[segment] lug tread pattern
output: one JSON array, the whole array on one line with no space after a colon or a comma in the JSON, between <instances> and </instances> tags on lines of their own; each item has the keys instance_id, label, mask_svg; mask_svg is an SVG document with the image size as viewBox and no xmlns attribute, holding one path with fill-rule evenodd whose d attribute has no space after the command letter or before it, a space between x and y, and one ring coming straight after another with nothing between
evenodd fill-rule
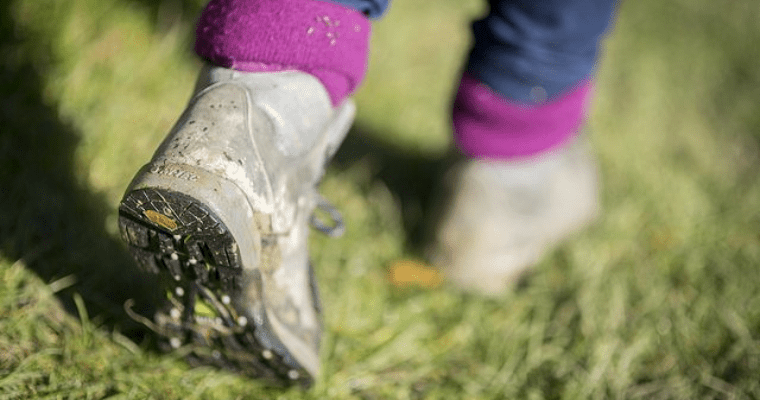
<instances>
[{"instance_id":1,"label":"lug tread pattern","mask_svg":"<svg viewBox=\"0 0 760 400\"><path fill-rule=\"evenodd\" d=\"M277 386L288 386L296 384L306 387L312 385L312 378L306 370L300 367L294 369L292 356L278 353L274 348L267 348L257 339L256 326L266 326L249 321L233 305L236 294L242 290L242 264L237 243L222 221L201 202L181 193L160 189L148 188L135 190L126 194L119 208L119 227L133 257L142 270L158 275L167 295L167 305L154 316L155 329L161 338L159 345L164 351L171 351L181 346L189 346L192 350L187 357L190 365L210 365L260 379ZM202 315L199 311L199 301L205 304L205 314L210 307L216 316ZM316 285L312 289L316 296Z\"/></svg>"}]
</instances>

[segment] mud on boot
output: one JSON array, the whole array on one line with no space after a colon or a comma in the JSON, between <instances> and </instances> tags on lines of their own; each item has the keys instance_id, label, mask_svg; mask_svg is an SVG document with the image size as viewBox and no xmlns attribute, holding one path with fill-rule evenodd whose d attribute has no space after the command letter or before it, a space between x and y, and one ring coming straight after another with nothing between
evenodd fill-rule
<instances>
[{"instance_id":1,"label":"mud on boot","mask_svg":"<svg viewBox=\"0 0 760 400\"><path fill-rule=\"evenodd\" d=\"M165 349L188 348L190 362L229 369L279 385L299 384L307 387L319 373L319 347L321 335L321 309L307 245L310 218L316 206L329 207L315 190L326 165L350 127L356 109L349 99L334 109L325 90L317 79L302 72L242 73L223 68L207 67L202 71L194 95L184 113L148 163L137 174L127 190L119 208L119 227L139 267L157 275L157 283L166 292L166 302L148 324L157 332ZM332 227L320 225L329 234Z\"/></svg>"}]
</instances>

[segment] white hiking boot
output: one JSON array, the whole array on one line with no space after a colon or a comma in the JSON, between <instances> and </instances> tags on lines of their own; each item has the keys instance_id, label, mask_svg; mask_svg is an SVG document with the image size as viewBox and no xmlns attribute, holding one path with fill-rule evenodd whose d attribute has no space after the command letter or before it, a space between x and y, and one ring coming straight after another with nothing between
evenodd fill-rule
<instances>
[{"instance_id":1,"label":"white hiking boot","mask_svg":"<svg viewBox=\"0 0 760 400\"><path fill-rule=\"evenodd\" d=\"M445 205L435 232L435 238L430 253L431 260L457 287L489 295L496 295L505 289L560 241L590 223L598 213L598 172L584 137L572 144L532 159L517 161L467 160L454 167L444 179L449 186L445 200Z\"/></svg>"},{"instance_id":2,"label":"white hiking boot","mask_svg":"<svg viewBox=\"0 0 760 400\"><path fill-rule=\"evenodd\" d=\"M321 326L319 298L308 256L309 221L316 206L323 206L336 216L315 191L326 164L346 135L356 111L350 100L333 109L327 92L316 78L300 72L241 73L224 68L206 67L201 73L193 99L148 164L139 171L128 188L119 209L121 233L141 267L157 274L168 298L167 306L155 315L152 327L162 336L165 348L188 347L192 360L234 370L278 384L299 383L307 387L318 373ZM337 216L333 226L318 225L327 233L338 233L342 226Z\"/></svg>"}]
</instances>

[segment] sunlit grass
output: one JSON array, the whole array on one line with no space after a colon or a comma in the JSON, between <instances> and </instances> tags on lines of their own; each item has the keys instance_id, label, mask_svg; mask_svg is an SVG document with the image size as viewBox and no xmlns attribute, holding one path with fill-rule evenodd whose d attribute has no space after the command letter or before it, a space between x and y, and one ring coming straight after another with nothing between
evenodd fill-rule
<instances>
[{"instance_id":1,"label":"sunlit grass","mask_svg":"<svg viewBox=\"0 0 760 400\"><path fill-rule=\"evenodd\" d=\"M134 171L145 162L183 108L199 65L191 53L192 27L201 1L163 1L160 7L138 0L18 0L1 8L11 33L1 49L5 60L0 141L0 314L0 398L230 399L267 398L405 399L590 398L760 398L760 264L758 158L760 86L759 5L749 0L728 4L685 0L625 2L598 68L597 88L590 125L604 180L604 214L595 226L544 259L526 283L495 300L462 294L445 285L436 289L396 288L387 279L387 268L393 260L417 255L407 244L400 193L380 177L393 159L358 157L329 170L321 191L343 211L349 232L340 240L315 236L312 247L326 310L322 376L311 391L269 389L249 379L209 369L191 369L176 355L159 354L115 316L133 281L121 277L129 264L116 241L115 206ZM469 41L468 22L485 10L481 1L395 2L386 18L374 26L373 52L366 82L357 95L359 143L407 160L427 160L443 156L450 144L448 106ZM167 10L184 10L180 19Z\"/></svg>"}]
</instances>

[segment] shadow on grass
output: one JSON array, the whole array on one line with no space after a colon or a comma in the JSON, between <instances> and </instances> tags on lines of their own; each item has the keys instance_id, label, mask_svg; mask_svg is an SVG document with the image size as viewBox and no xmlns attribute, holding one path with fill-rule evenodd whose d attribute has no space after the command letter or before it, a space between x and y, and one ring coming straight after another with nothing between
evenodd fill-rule
<instances>
[{"instance_id":1,"label":"shadow on grass","mask_svg":"<svg viewBox=\"0 0 760 400\"><path fill-rule=\"evenodd\" d=\"M351 130L335 156L330 167L343 171L360 161L369 165L371 181L379 181L387 187L399 203L406 235L407 251L417 255L421 255L430 227L430 222L433 217L434 198L439 192L438 184L447 168L453 160L452 156L434 158L408 152L378 139L383 136L371 127L358 122Z\"/></svg>"},{"instance_id":2,"label":"shadow on grass","mask_svg":"<svg viewBox=\"0 0 760 400\"><path fill-rule=\"evenodd\" d=\"M43 98L40 66L18 56L20 43L7 1L0 8L0 56L4 61L0 67L0 169L0 253L8 260L20 260L46 283L67 277L73 278L75 284L56 293L67 311L75 315L74 293L81 295L89 314L98 324L118 331L139 342L146 332L125 313L123 306L127 299L135 298L137 311L151 315L151 295L146 280L136 268L123 246L105 231L105 217L112 213L104 199L88 190L74 177L74 155L79 138L77 130L59 119L56 107Z\"/></svg>"}]
</instances>

